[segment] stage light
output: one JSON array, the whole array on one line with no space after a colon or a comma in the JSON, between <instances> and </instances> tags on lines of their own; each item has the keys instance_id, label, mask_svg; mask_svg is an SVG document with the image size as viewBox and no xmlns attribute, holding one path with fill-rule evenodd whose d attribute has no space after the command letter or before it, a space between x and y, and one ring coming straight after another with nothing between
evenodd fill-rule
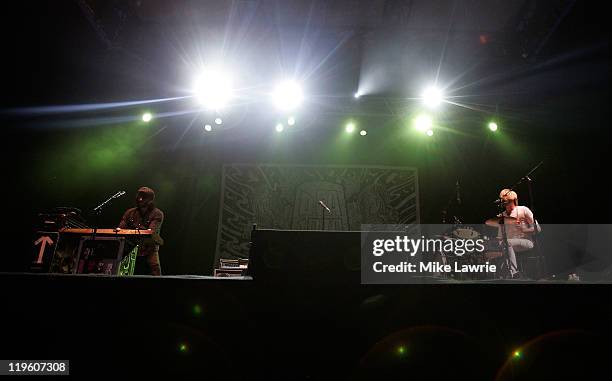
<instances>
[{"instance_id":1,"label":"stage light","mask_svg":"<svg viewBox=\"0 0 612 381\"><path fill-rule=\"evenodd\" d=\"M284 128L283 124L279 123L276 126L276 130L277 132L281 132L285 129Z\"/></svg>"},{"instance_id":2,"label":"stage light","mask_svg":"<svg viewBox=\"0 0 612 381\"><path fill-rule=\"evenodd\" d=\"M142 121L147 122L151 121L152 119L152 114L148 112L147 112L142 115Z\"/></svg>"},{"instance_id":3,"label":"stage light","mask_svg":"<svg viewBox=\"0 0 612 381\"><path fill-rule=\"evenodd\" d=\"M209 132L212 131L212 126L210 124L206 124L204 127L205 131Z\"/></svg>"},{"instance_id":4,"label":"stage light","mask_svg":"<svg viewBox=\"0 0 612 381\"><path fill-rule=\"evenodd\" d=\"M397 354L401 356L405 355L407 351L406 347L403 345L402 345L397 348Z\"/></svg>"},{"instance_id":5,"label":"stage light","mask_svg":"<svg viewBox=\"0 0 612 381\"><path fill-rule=\"evenodd\" d=\"M361 136L365 136L367 135L367 131L365 130L361 130L360 133Z\"/></svg>"},{"instance_id":6,"label":"stage light","mask_svg":"<svg viewBox=\"0 0 612 381\"><path fill-rule=\"evenodd\" d=\"M426 106L433 108L437 107L443 100L443 95L441 90L435 87L431 86L426 88L422 95L422 99Z\"/></svg>"},{"instance_id":7,"label":"stage light","mask_svg":"<svg viewBox=\"0 0 612 381\"><path fill-rule=\"evenodd\" d=\"M428 129L430 130L427 130L426 134L429 136L433 136L434 135L434 131L432 129Z\"/></svg>"},{"instance_id":8,"label":"stage light","mask_svg":"<svg viewBox=\"0 0 612 381\"><path fill-rule=\"evenodd\" d=\"M296 82L292 81L286 81L279 84L276 88L273 94L273 99L275 104L277 108L287 111L295 109L301 104L303 100L303 96L302 91L300 87Z\"/></svg>"},{"instance_id":9,"label":"stage light","mask_svg":"<svg viewBox=\"0 0 612 381\"><path fill-rule=\"evenodd\" d=\"M358 92L357 91L354 95L354 99L355 97L356 99L360 97L362 95Z\"/></svg>"},{"instance_id":10,"label":"stage light","mask_svg":"<svg viewBox=\"0 0 612 381\"><path fill-rule=\"evenodd\" d=\"M514 359L520 359L522 356L522 352L519 350L515 350L512 355Z\"/></svg>"},{"instance_id":11,"label":"stage light","mask_svg":"<svg viewBox=\"0 0 612 381\"><path fill-rule=\"evenodd\" d=\"M218 117L214 120L215 124L220 125L223 123L222 119L219 117Z\"/></svg>"},{"instance_id":12,"label":"stage light","mask_svg":"<svg viewBox=\"0 0 612 381\"><path fill-rule=\"evenodd\" d=\"M197 304L193 306L193 314L198 316L201 315L202 311L201 305Z\"/></svg>"},{"instance_id":13,"label":"stage light","mask_svg":"<svg viewBox=\"0 0 612 381\"><path fill-rule=\"evenodd\" d=\"M491 122L488 124L488 128L492 131L494 132L498 130L498 126L495 122Z\"/></svg>"},{"instance_id":14,"label":"stage light","mask_svg":"<svg viewBox=\"0 0 612 381\"><path fill-rule=\"evenodd\" d=\"M348 133L353 133L355 129L355 127L354 123L348 123L345 128L345 131Z\"/></svg>"},{"instance_id":15,"label":"stage light","mask_svg":"<svg viewBox=\"0 0 612 381\"><path fill-rule=\"evenodd\" d=\"M432 125L432 118L426 115L420 115L418 116L417 116L414 122L415 127L418 131L425 132L431 129Z\"/></svg>"},{"instance_id":16,"label":"stage light","mask_svg":"<svg viewBox=\"0 0 612 381\"><path fill-rule=\"evenodd\" d=\"M188 347L186 343L180 343L178 347L179 351L182 353L186 353L188 351Z\"/></svg>"},{"instance_id":17,"label":"stage light","mask_svg":"<svg viewBox=\"0 0 612 381\"><path fill-rule=\"evenodd\" d=\"M289 126L293 126L295 123L295 118L293 117L289 117L287 121L287 123Z\"/></svg>"},{"instance_id":18,"label":"stage light","mask_svg":"<svg viewBox=\"0 0 612 381\"><path fill-rule=\"evenodd\" d=\"M225 106L232 96L232 85L230 77L222 71L217 70L213 68L205 68L202 73L195 81L193 91L199 103L209 109L217 110L221 109Z\"/></svg>"}]
</instances>

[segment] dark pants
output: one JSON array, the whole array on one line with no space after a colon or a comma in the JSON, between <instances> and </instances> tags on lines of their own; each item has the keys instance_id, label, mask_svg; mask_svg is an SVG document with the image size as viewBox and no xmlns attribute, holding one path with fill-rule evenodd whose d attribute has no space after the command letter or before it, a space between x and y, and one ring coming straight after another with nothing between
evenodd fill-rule
<instances>
[{"instance_id":1,"label":"dark pants","mask_svg":"<svg viewBox=\"0 0 612 381\"><path fill-rule=\"evenodd\" d=\"M161 268L160 264L159 255L156 250L154 253L137 257L134 272L135 275L146 275L161 276Z\"/></svg>"}]
</instances>

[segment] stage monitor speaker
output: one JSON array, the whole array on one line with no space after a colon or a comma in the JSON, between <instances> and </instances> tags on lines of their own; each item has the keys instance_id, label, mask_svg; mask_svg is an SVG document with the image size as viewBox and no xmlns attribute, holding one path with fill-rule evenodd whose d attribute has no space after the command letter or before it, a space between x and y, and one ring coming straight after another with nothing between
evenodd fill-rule
<instances>
[{"instance_id":1,"label":"stage monitor speaker","mask_svg":"<svg viewBox=\"0 0 612 381\"><path fill-rule=\"evenodd\" d=\"M360 284L360 261L361 233L353 231L317 231L253 229L251 235L251 242L248 274L257 282L292 284L308 284L312 286L330 284Z\"/></svg>"}]
</instances>

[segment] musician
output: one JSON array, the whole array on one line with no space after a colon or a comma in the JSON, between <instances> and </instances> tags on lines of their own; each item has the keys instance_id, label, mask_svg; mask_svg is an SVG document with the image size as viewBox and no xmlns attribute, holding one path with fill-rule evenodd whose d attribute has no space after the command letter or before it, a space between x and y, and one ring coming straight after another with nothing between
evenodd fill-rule
<instances>
[{"instance_id":1,"label":"musician","mask_svg":"<svg viewBox=\"0 0 612 381\"><path fill-rule=\"evenodd\" d=\"M154 203L155 195L154 191L150 188L146 187L142 187L137 191L136 200L136 207L128 209L124 214L118 228L123 229L151 229L153 234L151 238L143 241L139 248L135 269L135 273L140 274L148 274L157 276L161 276L161 269L159 257L159 246L164 243L160 236L161 226L164 219L164 214L160 209L156 208Z\"/></svg>"},{"instance_id":2,"label":"musician","mask_svg":"<svg viewBox=\"0 0 612 381\"><path fill-rule=\"evenodd\" d=\"M527 206L518 205L518 196L516 192L508 189L502 189L499 195L499 199L504 207L502 214L505 217L511 217L516 219L515 224L506 226L506 233L508 244L508 254L511 265L510 272L512 278L519 278L516 256L516 252L520 252L532 249L534 246L532 236L535 230L535 220L532 212ZM500 228L499 237L502 237Z\"/></svg>"}]
</instances>

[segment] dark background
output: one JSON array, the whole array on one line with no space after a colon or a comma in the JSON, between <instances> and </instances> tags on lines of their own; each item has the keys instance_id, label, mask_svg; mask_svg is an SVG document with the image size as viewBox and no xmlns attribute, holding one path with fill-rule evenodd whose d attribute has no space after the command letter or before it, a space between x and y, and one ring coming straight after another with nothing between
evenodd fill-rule
<instances>
[{"instance_id":1,"label":"dark background","mask_svg":"<svg viewBox=\"0 0 612 381\"><path fill-rule=\"evenodd\" d=\"M609 145L605 126L610 95L609 42L603 5L584 1L523 1L510 2L340 1L331 3L314 1L161 2L27 1L4 5L2 76L4 197L9 235L14 247L3 267L18 271L29 253L37 212L57 206L76 206L93 223L89 210L120 189L129 193L106 208L98 223L102 227L115 227L123 211L132 205L136 188L145 185L157 190L157 204L167 215L162 232L166 242L160 253L164 274L212 274L223 163L237 162L414 166L418 168L422 223L440 223L441 211L454 196L456 180L460 180L463 205L454 212L469 222L480 222L496 213L492 202L501 188L510 186L541 161L545 162L533 176L535 207L540 223L609 223L609 205L606 201ZM136 101L188 95L190 69L197 65L197 52L213 50L226 35L228 60L245 73L237 87L268 86L280 72L315 73L306 80L309 99L298 114L295 128L280 135L273 128L281 116L273 112L264 96L257 98L251 93L223 114L224 126L207 135L201 127L217 115L198 111L190 99L80 113L10 112L23 107ZM405 133L411 116L420 110L414 99L441 62L440 83L453 81L454 96L477 110L447 105L435 117L441 128L431 140ZM349 117L368 130L367 137L354 136L347 146L338 144ZM138 120L146 109L160 116L147 125ZM351 96L357 88L377 87L356 102ZM485 129L489 119L496 118L501 130L495 135ZM521 203L529 204L525 184L517 187Z\"/></svg>"}]
</instances>

